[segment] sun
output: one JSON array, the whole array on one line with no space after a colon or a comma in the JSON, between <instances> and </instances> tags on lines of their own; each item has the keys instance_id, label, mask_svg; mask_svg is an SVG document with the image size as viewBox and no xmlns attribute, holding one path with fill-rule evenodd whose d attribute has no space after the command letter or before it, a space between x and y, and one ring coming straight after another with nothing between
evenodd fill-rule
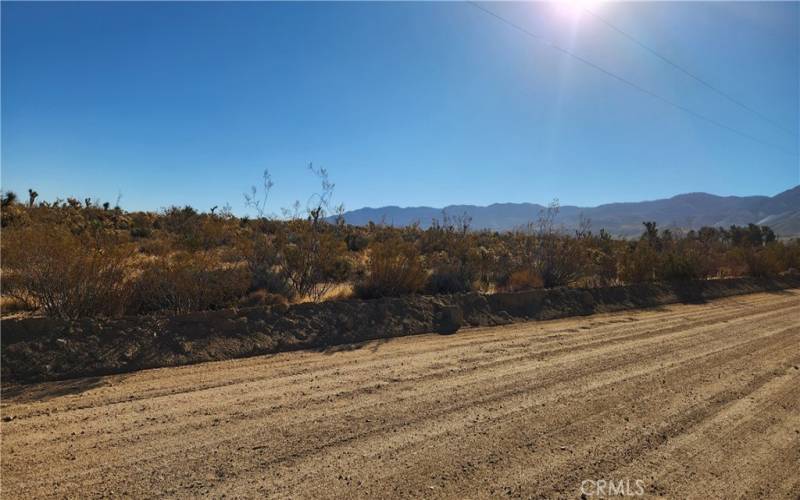
<instances>
[{"instance_id":1,"label":"sun","mask_svg":"<svg viewBox=\"0 0 800 500\"><path fill-rule=\"evenodd\" d=\"M587 10L591 10L602 2L599 0L554 0L552 3L557 14L562 17L572 20L576 20L581 18L585 14Z\"/></svg>"}]
</instances>

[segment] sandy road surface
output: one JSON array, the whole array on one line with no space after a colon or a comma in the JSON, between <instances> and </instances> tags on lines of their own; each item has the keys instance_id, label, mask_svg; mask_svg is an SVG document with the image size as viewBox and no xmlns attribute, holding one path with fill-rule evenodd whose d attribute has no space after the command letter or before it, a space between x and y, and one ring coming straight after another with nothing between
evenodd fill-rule
<instances>
[{"instance_id":1,"label":"sandy road surface","mask_svg":"<svg viewBox=\"0 0 800 500\"><path fill-rule=\"evenodd\" d=\"M2 498L126 496L303 497L483 497L490 496L579 497L583 479L630 480L642 479L647 496L800 498L800 290L725 299L702 305L675 305L658 309L463 331L453 336L424 335L346 347L335 351L292 353L53 384L4 391L3 415L15 418L2 424Z\"/></svg>"}]
</instances>

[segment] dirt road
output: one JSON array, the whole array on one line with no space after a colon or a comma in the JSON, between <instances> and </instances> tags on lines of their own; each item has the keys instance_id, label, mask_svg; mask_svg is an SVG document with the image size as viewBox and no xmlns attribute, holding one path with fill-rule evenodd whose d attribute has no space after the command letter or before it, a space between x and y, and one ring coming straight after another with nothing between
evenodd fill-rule
<instances>
[{"instance_id":1,"label":"dirt road","mask_svg":"<svg viewBox=\"0 0 800 500\"><path fill-rule=\"evenodd\" d=\"M596 498L605 481L623 482L625 492L667 497L800 497L800 290L725 299L702 305L677 305L648 310L462 331L453 336L421 335L316 352L293 353L12 389L4 391L2 434L2 498L127 496L304 497L484 497L489 496L580 497L582 492Z\"/></svg>"}]
</instances>

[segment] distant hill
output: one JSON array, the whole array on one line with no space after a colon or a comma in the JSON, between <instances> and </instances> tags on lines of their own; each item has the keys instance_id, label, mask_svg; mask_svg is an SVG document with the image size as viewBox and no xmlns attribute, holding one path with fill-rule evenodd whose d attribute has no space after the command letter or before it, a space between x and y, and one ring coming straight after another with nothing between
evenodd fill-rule
<instances>
[{"instance_id":1,"label":"distant hill","mask_svg":"<svg viewBox=\"0 0 800 500\"><path fill-rule=\"evenodd\" d=\"M723 197L705 193L688 193L661 200L608 204L592 207L561 206L556 222L568 230L577 228L582 217L590 220L592 228L596 231L603 228L615 235L628 236L641 234L643 221L656 221L661 227L698 228L704 226L729 226L733 224L742 225L753 223L770 225L781 237L800 236L800 185L774 196ZM537 219L544 206L531 203L498 203L487 206L451 205L443 208L386 206L378 208L364 208L344 213L345 221L354 225L365 225L370 222L401 226L419 222L422 227L428 227L434 219L442 220L444 212L449 216L469 215L472 219L472 228L502 231L521 227Z\"/></svg>"}]
</instances>

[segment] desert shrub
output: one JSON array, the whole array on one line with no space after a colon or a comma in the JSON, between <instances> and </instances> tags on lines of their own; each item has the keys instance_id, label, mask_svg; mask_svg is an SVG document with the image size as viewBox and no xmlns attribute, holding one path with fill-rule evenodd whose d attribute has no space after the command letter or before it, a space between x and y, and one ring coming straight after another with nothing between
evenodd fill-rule
<instances>
[{"instance_id":1,"label":"desert shrub","mask_svg":"<svg viewBox=\"0 0 800 500\"><path fill-rule=\"evenodd\" d=\"M584 265L584 254L578 240L560 235L552 234L539 236L539 258L536 268L546 288L570 285L578 278Z\"/></svg>"},{"instance_id":2,"label":"desert shrub","mask_svg":"<svg viewBox=\"0 0 800 500\"><path fill-rule=\"evenodd\" d=\"M344 254L346 250L344 242L336 238L321 221L308 221L296 220L291 226L291 232L285 233L279 238L280 250L280 265L288 281L298 295L311 297L314 301L320 301L337 283L346 279L349 271L349 265Z\"/></svg>"},{"instance_id":3,"label":"desert shrub","mask_svg":"<svg viewBox=\"0 0 800 500\"><path fill-rule=\"evenodd\" d=\"M355 271L356 266L350 258L346 255L338 255L333 261L329 277L335 283L343 283L351 279Z\"/></svg>"},{"instance_id":4,"label":"desert shrub","mask_svg":"<svg viewBox=\"0 0 800 500\"><path fill-rule=\"evenodd\" d=\"M630 283L638 283L655 280L656 274L656 270L659 265L659 255L651 242L646 239L643 239L629 244L625 251L621 253L619 265L620 271L620 279L625 282Z\"/></svg>"},{"instance_id":5,"label":"desert shrub","mask_svg":"<svg viewBox=\"0 0 800 500\"><path fill-rule=\"evenodd\" d=\"M16 193L12 191L6 191L0 194L0 208L4 209L16 203L18 199L18 197Z\"/></svg>"},{"instance_id":6,"label":"desert shrub","mask_svg":"<svg viewBox=\"0 0 800 500\"><path fill-rule=\"evenodd\" d=\"M245 203L258 214L258 231L271 234L275 249L275 266L297 296L321 301L338 283L347 279L350 273L350 262L346 256L347 246L341 235L345 229L343 219L339 216L335 227L325 221L331 209L334 185L329 179L327 169L309 164L308 169L320 182L320 190L308 199L304 218L301 214L300 202L296 202L292 208L283 210L286 221L273 220L266 216L266 209L270 191L273 185L269 172L265 170L262 177L263 186L260 192L254 185L249 193L245 194ZM344 208L340 206L335 209L340 215Z\"/></svg>"},{"instance_id":7,"label":"desert shrub","mask_svg":"<svg viewBox=\"0 0 800 500\"><path fill-rule=\"evenodd\" d=\"M496 245L496 248L484 241L476 242L478 246L475 250L472 265L474 270L475 278L474 284L478 289L487 290L498 280L501 275L507 275L507 254L503 245Z\"/></svg>"},{"instance_id":8,"label":"desert shrub","mask_svg":"<svg viewBox=\"0 0 800 500\"><path fill-rule=\"evenodd\" d=\"M664 256L659 265L656 275L658 279L670 281L673 280L685 280L704 279L708 276L706 269L698 254L686 254L678 252L669 252Z\"/></svg>"},{"instance_id":9,"label":"desert shrub","mask_svg":"<svg viewBox=\"0 0 800 500\"><path fill-rule=\"evenodd\" d=\"M775 242L774 245L781 248L784 254L784 261L783 263L784 267L783 271L794 270L795 272L800 271L800 239L795 239L784 243Z\"/></svg>"},{"instance_id":10,"label":"desert shrub","mask_svg":"<svg viewBox=\"0 0 800 500\"><path fill-rule=\"evenodd\" d=\"M467 292L473 290L473 284L478 280L479 272L479 254L477 250L469 248L466 243L458 237L452 239L451 251L440 251L428 256L428 263L431 273L426 280L425 291L430 294L445 294Z\"/></svg>"},{"instance_id":11,"label":"desert shrub","mask_svg":"<svg viewBox=\"0 0 800 500\"><path fill-rule=\"evenodd\" d=\"M622 247L604 231L601 231L599 236L592 236L584 241L585 249L585 266L583 273L584 282L586 286L600 287L614 285L618 280L618 260L617 255Z\"/></svg>"},{"instance_id":12,"label":"desert shrub","mask_svg":"<svg viewBox=\"0 0 800 500\"><path fill-rule=\"evenodd\" d=\"M734 246L741 247L748 246L759 247L773 242L777 239L773 230L767 226L759 226L750 222L747 227L733 225L727 230L723 230L725 236Z\"/></svg>"},{"instance_id":13,"label":"desert shrub","mask_svg":"<svg viewBox=\"0 0 800 500\"><path fill-rule=\"evenodd\" d=\"M219 309L232 306L245 294L250 283L249 274L246 269L239 267L222 268L217 261L205 253L196 253L180 252L170 257L157 259L144 265L141 273L136 280L133 308L135 312L146 313L164 311L179 313L202 310Z\"/></svg>"},{"instance_id":14,"label":"desert shrub","mask_svg":"<svg viewBox=\"0 0 800 500\"><path fill-rule=\"evenodd\" d=\"M130 235L134 238L146 238L150 237L152 233L152 229L145 227L134 227L130 229Z\"/></svg>"},{"instance_id":15,"label":"desert shrub","mask_svg":"<svg viewBox=\"0 0 800 500\"><path fill-rule=\"evenodd\" d=\"M385 241L373 242L369 250L369 258L366 275L354 288L355 296L362 298L373 298L404 295L418 292L422 290L427 276L422 264L419 253L413 244L396 237Z\"/></svg>"},{"instance_id":16,"label":"desert shrub","mask_svg":"<svg viewBox=\"0 0 800 500\"><path fill-rule=\"evenodd\" d=\"M441 268L432 272L426 281L424 289L427 294L447 294L467 292L472 290L472 284L468 277L456 269L450 268Z\"/></svg>"},{"instance_id":17,"label":"desert shrub","mask_svg":"<svg viewBox=\"0 0 800 500\"><path fill-rule=\"evenodd\" d=\"M196 245L200 248L207 250L231 244L235 238L235 234L234 229L227 218L215 215L210 216L206 215L202 219L197 229L196 240Z\"/></svg>"},{"instance_id":18,"label":"desert shrub","mask_svg":"<svg viewBox=\"0 0 800 500\"><path fill-rule=\"evenodd\" d=\"M235 231L236 221L229 216L201 214L191 206L177 207L166 208L153 225L155 229L161 229L173 235L176 241L181 248L189 251L208 250L225 245L232 244L235 239Z\"/></svg>"},{"instance_id":19,"label":"desert shrub","mask_svg":"<svg viewBox=\"0 0 800 500\"><path fill-rule=\"evenodd\" d=\"M787 247L773 242L762 248L758 248L750 246L742 246L733 248L729 253L729 257L735 268L739 269L740 273L750 276L759 277L767 277L776 276L783 272L793 267L794 259L792 258L791 251L787 251Z\"/></svg>"},{"instance_id":20,"label":"desert shrub","mask_svg":"<svg viewBox=\"0 0 800 500\"><path fill-rule=\"evenodd\" d=\"M540 277L544 286L548 288L569 285L577 280L585 266L586 253L583 247L577 240L564 234L555 227L555 220L559 210L558 202L554 201L548 208L541 213L537 222L529 224L524 230L513 232L509 239L510 250L514 269L528 269Z\"/></svg>"},{"instance_id":21,"label":"desert shrub","mask_svg":"<svg viewBox=\"0 0 800 500\"><path fill-rule=\"evenodd\" d=\"M136 243L139 252L146 255L157 256L165 256L169 254L173 251L173 246L169 240L158 238L146 238L138 241Z\"/></svg>"},{"instance_id":22,"label":"desert shrub","mask_svg":"<svg viewBox=\"0 0 800 500\"><path fill-rule=\"evenodd\" d=\"M656 271L657 278L663 280L689 280L706 279L709 275L717 273L718 266L713 266L711 249L696 240L691 239L669 242L659 262Z\"/></svg>"},{"instance_id":23,"label":"desert shrub","mask_svg":"<svg viewBox=\"0 0 800 500\"><path fill-rule=\"evenodd\" d=\"M481 254L476 244L475 237L469 230L472 219L465 215L458 217L448 217L445 213L442 224L435 220L430 228L418 235L414 235L414 239L419 241L427 260L428 265L432 272L427 281L425 288L426 292L431 294L446 293L457 293L471 291L480 278L485 256Z\"/></svg>"},{"instance_id":24,"label":"desert shrub","mask_svg":"<svg viewBox=\"0 0 800 500\"><path fill-rule=\"evenodd\" d=\"M757 251L751 247L733 247L728 253L728 258L732 268L737 275L745 275L758 277L767 275L767 271L762 264Z\"/></svg>"},{"instance_id":25,"label":"desert shrub","mask_svg":"<svg viewBox=\"0 0 800 500\"><path fill-rule=\"evenodd\" d=\"M521 291L535 289L544 287L544 282L540 275L535 271L531 269L521 269L516 271L511 272L503 282L498 284L498 287L506 291Z\"/></svg>"},{"instance_id":26,"label":"desert shrub","mask_svg":"<svg viewBox=\"0 0 800 500\"><path fill-rule=\"evenodd\" d=\"M353 288L358 297L392 296L423 291L434 294L484 290L518 290L558 286L600 286L656 280L702 279L711 276L772 276L800 267L800 241L781 241L769 227L754 225L721 228L705 227L683 233L679 228L661 229L653 222L645 222L642 235L635 241L611 238L607 233L592 234L587 224L573 234L555 228L558 205L554 204L526 228L511 232L471 231L469 217L444 217L424 230L417 224L399 228L380 223L359 227L327 222L333 186L322 169L311 169L322 181L322 190L311 197L305 210L299 206L284 219L269 218L262 213L267 199L259 196L257 218L237 220L227 209L202 214L190 207L173 207L157 213L129 212L89 200L15 200L13 196L0 196L3 237L2 271L5 312L15 296L50 315L69 317L118 314L127 307L133 312L182 311L221 307L349 297ZM138 249L139 255L128 255L129 249Z\"/></svg>"},{"instance_id":27,"label":"desert shrub","mask_svg":"<svg viewBox=\"0 0 800 500\"><path fill-rule=\"evenodd\" d=\"M126 260L130 253L125 247L112 240L76 236L64 228L32 226L12 231L3 231L3 293L31 302L49 316L76 318L87 316L114 315L122 313L130 295L130 287L126 280Z\"/></svg>"},{"instance_id":28,"label":"desert shrub","mask_svg":"<svg viewBox=\"0 0 800 500\"><path fill-rule=\"evenodd\" d=\"M761 252L761 256L763 260L763 266L766 271L766 275L773 276L791 269L800 269L800 248L798 240L781 244L773 240L773 241L765 245Z\"/></svg>"},{"instance_id":29,"label":"desert shrub","mask_svg":"<svg viewBox=\"0 0 800 500\"><path fill-rule=\"evenodd\" d=\"M358 233L350 233L345 236L345 243L349 252L360 252L366 249L369 243L368 237Z\"/></svg>"},{"instance_id":30,"label":"desert shrub","mask_svg":"<svg viewBox=\"0 0 800 500\"><path fill-rule=\"evenodd\" d=\"M195 226L199 217L197 210L187 204L185 207L172 206L165 209L161 212L160 216L155 222L156 229L163 229L170 232L178 234L188 232L192 226Z\"/></svg>"},{"instance_id":31,"label":"desert shrub","mask_svg":"<svg viewBox=\"0 0 800 500\"><path fill-rule=\"evenodd\" d=\"M249 291L255 291L262 290L268 293L280 295L289 300L295 299L296 292L289 282L284 271L280 267L281 260L276 242L261 231L257 231L249 237L240 239L237 243L237 253L247 266L250 278Z\"/></svg>"},{"instance_id":32,"label":"desert shrub","mask_svg":"<svg viewBox=\"0 0 800 500\"><path fill-rule=\"evenodd\" d=\"M130 228L129 230L132 237L137 238L148 238L152 236L153 232L153 228L152 215L144 212L138 212L131 215L129 224ZM105 212L102 212L105 216Z\"/></svg>"},{"instance_id":33,"label":"desert shrub","mask_svg":"<svg viewBox=\"0 0 800 500\"><path fill-rule=\"evenodd\" d=\"M4 228L16 226L23 226L30 223L31 219L29 212L29 210L15 202L11 202L11 203L0 208L0 227Z\"/></svg>"}]
</instances>

